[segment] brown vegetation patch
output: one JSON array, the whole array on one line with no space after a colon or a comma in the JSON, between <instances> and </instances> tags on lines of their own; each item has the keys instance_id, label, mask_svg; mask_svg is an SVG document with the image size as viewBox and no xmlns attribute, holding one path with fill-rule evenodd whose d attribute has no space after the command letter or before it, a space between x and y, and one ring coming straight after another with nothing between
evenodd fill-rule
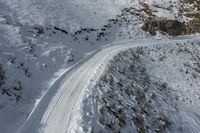
<instances>
[{"instance_id":1,"label":"brown vegetation patch","mask_svg":"<svg viewBox=\"0 0 200 133\"><path fill-rule=\"evenodd\" d=\"M144 21L145 22L143 27L141 28L145 31L148 32L152 35L156 35L156 31L159 31L164 32L169 35L172 36L184 35L189 34L200 33L200 1L198 0L197 1L193 0L181 0L178 7L177 6L179 13L179 17L181 18L184 16L188 18L190 18L190 20L186 22L181 22L177 20L170 20L165 18L159 17L154 14L155 11L151 8L151 6L143 2L140 2L140 4L143 8L143 11L146 13L147 17ZM169 10L171 8L167 7L163 7L159 5L152 5L153 7L165 9L165 10Z\"/></svg>"},{"instance_id":2,"label":"brown vegetation patch","mask_svg":"<svg viewBox=\"0 0 200 133\"><path fill-rule=\"evenodd\" d=\"M177 21L179 20L173 20L162 19L158 20L147 20L142 28L143 30L148 32L152 35L156 35L156 31L161 31L166 33L171 36L175 36L185 34L186 32L186 27L187 27L184 23Z\"/></svg>"}]
</instances>

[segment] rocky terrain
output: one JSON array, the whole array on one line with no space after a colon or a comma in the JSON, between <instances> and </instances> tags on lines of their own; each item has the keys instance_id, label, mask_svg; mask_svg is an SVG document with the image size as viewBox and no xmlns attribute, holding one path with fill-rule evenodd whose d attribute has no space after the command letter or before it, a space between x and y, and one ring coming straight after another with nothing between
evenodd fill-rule
<instances>
[{"instance_id":1,"label":"rocky terrain","mask_svg":"<svg viewBox=\"0 0 200 133\"><path fill-rule=\"evenodd\" d=\"M50 2L47 0L42 1L20 0L2 0L0 3L0 101L0 128L4 133L12 132L23 123L25 122L43 96L64 73L78 63L90 57L104 46L118 42L129 41L142 40L146 38L152 39L159 39L174 38L185 35L192 35L199 34L200 30L200 5L199 1L187 0L169 0L165 1L141 0L129 0L125 1L119 0L111 1L113 0L79 1L81 0L67 1L59 0ZM166 97L172 93L175 87L169 87L170 81L164 83L157 79L152 81L150 73L146 71L151 68L145 67L142 60L138 57L143 56L153 64L155 58L159 58L158 63L160 64L171 59L172 54L179 52L177 55L185 55L187 59L183 58L173 57L178 64L180 61L180 72L192 76L181 81L186 81L194 87L199 78L198 74L199 70L199 42L189 42L185 44L178 44L174 49L171 45L167 48L142 48L139 51L129 50L127 54L123 53L116 56L120 62L124 62L121 58L130 58L135 62L129 62L122 72L127 79L128 74L136 75L138 79L132 80L132 75L129 87L136 88L132 95L151 95L144 93L145 89L154 87L157 94L163 93L155 88L163 89L163 86L171 91L162 95ZM162 129L159 124L160 118L155 126L150 124L157 118L152 110L152 106L157 106L146 102L146 96L140 101L137 100L141 98L129 99L138 103L133 105L139 109L135 111L129 108L128 109L134 116L129 117L125 120L113 120L118 125L112 125L111 119L103 123L99 120L97 126L97 130L103 130L102 126L109 131L113 129L120 131L125 124L130 118L135 125L134 130L139 132L148 131L148 127L152 127L151 131L170 131L171 127L170 123L174 122L168 113L166 117L170 120L162 120ZM112 66L120 66L119 62L113 60L109 65L108 77L110 73L117 74L117 68L112 68ZM114 113L110 113L109 117L115 118L127 115L119 107ZM98 86L102 87L109 86L110 88L106 91L111 91L111 88L110 81L103 81L106 77L105 74L99 82ZM152 116L142 118L143 107L148 104ZM110 106L107 106L105 102L110 100L100 99L102 106L101 110L113 112ZM119 89L124 88L125 84L116 82L112 84ZM132 71L126 73L131 65L137 68L136 74ZM168 100L162 100L166 105L173 101ZM148 57L151 52L156 55L151 59ZM165 53L166 49L172 50L170 54ZM121 90L124 96L129 89L127 90ZM102 115L96 118L103 119L107 117ZM183 60L192 60L189 64ZM140 87L147 83L146 88ZM150 126L144 124L149 122ZM155 53L161 53L162 55L158 55ZM186 101L190 101L188 96ZM174 105L170 106L170 108L174 108ZM173 103L177 103L176 99ZM9 129L6 125L10 125ZM144 89L139 91L139 88ZM160 74L164 77L166 75ZM131 54L136 53L136 55Z\"/></svg>"},{"instance_id":2,"label":"rocky terrain","mask_svg":"<svg viewBox=\"0 0 200 133\"><path fill-rule=\"evenodd\" d=\"M200 70L199 61L200 57L199 52L200 41L190 42L179 44L171 44L159 46L141 47L124 51L115 56L109 63L103 75L97 78L92 85L85 94L85 98L82 104L81 113L83 114L79 121L81 121L80 125L82 129L78 131L91 132L136 132L140 133L151 132L161 133L168 132L192 132L196 133L200 130L198 117L199 113L200 92L199 90Z\"/></svg>"}]
</instances>

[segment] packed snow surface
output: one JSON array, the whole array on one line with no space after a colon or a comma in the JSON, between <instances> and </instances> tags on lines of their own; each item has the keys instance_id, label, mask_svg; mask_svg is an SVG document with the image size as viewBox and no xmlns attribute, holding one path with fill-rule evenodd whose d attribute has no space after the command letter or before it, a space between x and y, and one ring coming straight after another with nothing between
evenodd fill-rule
<instances>
[{"instance_id":1,"label":"packed snow surface","mask_svg":"<svg viewBox=\"0 0 200 133\"><path fill-rule=\"evenodd\" d=\"M57 131L81 132L86 130L87 128L92 131L94 127L98 130L106 131L110 129L104 127L106 123L96 123L100 118L95 113L96 119L87 118L94 115L88 112L96 108L88 107L86 103L91 103L91 97L96 93L105 94L100 91L95 91L100 81L99 79L107 68L106 64L110 65L109 60L123 49L155 44L167 46L167 42L177 42L172 39L166 40L167 36L163 35L158 32L157 36L153 37L141 29L145 19L149 16L148 11L145 12L145 7L159 17L164 17L170 19L177 19L183 21L184 18L179 17L178 0L163 0L159 1L151 0L53 0L1 0L0 3L0 98L0 132L7 133L16 133L16 131L40 132ZM168 64L162 64L162 62L153 63L145 58L142 66L146 65L145 69L150 70L144 74L158 78L162 78L172 88L177 88L175 92L183 88L184 92L177 93L177 97L193 103L198 102L198 95L193 96L193 93L198 94L198 89L193 88L198 86L193 79L185 77L182 72L178 73L176 69L170 64L175 61L178 68L183 64L188 68L181 68L181 71L185 71L198 79L198 74L193 72L189 72L191 67L198 72L198 61L194 65L186 62L189 57L193 58L193 55L198 46L193 49L186 50L186 55L175 58L170 53L160 59L168 62ZM182 118L180 114L187 116L184 120L187 121L192 120L193 126L197 127L196 116L191 112L189 116L187 111L180 111L174 120L170 119L173 122ZM162 56L155 53L166 54L161 52L174 49L170 44L169 48L159 50L156 52L152 52L152 59ZM178 37L177 41L184 44L187 39ZM188 37L189 40L199 38L197 37ZM190 46L195 42L191 41L187 43ZM132 57L129 50L127 58ZM85 91L90 91L87 97ZM145 122L152 122L150 118ZM186 121L182 125L189 125ZM161 121L162 125L168 123ZM152 127L157 129L158 125ZM89 124L93 120L93 125ZM194 132L198 128L193 128ZM122 77L127 75L118 75ZM84 121L86 125L81 124ZM57 126L59 122L61 127ZM187 131L184 127L182 130ZM186 89L188 93L184 93ZM184 49L179 50L184 52ZM168 105L168 102L163 105ZM109 121L111 115L109 114ZM192 88L189 84L192 84ZM194 117L194 119L189 118Z\"/></svg>"},{"instance_id":2,"label":"packed snow surface","mask_svg":"<svg viewBox=\"0 0 200 133\"><path fill-rule=\"evenodd\" d=\"M101 126L97 123L102 118L97 114L101 112L101 108L102 104L94 103L98 98L103 99L108 97L103 93L109 91L108 88L98 88L90 89L94 86L91 84L98 84L97 80L95 80L95 76L102 75L98 73L102 73L105 67L109 60L111 60L113 56L122 51L129 48L149 46L151 41L151 45L156 45L161 44L165 46L174 44L175 45L179 43L187 43L191 39L183 39L181 40L146 40L120 44L108 47L104 49L86 62L78 68L73 71L61 83L58 87L58 91L55 96L51 99L52 94L51 94L53 90L49 90L46 95L38 105L38 106L28 120L22 127L19 131L24 133L28 132L32 133L37 132L53 132L79 132L96 131L94 132L110 130L115 131L137 131L138 122L132 128L128 125L126 125L126 120L123 120L122 125L114 127L108 127L103 124L102 123L108 124L119 124L112 120L112 115L109 117L109 110L104 110L105 115L108 115L102 121ZM165 120L165 114L172 110L173 111L180 106L173 105L177 103L173 101L175 94L172 95L171 88L166 85L162 83L158 85L157 81L152 81L140 75L143 78L144 82L148 82L155 90L145 93L145 88L141 88L140 83L138 83L139 90L132 88L128 91L138 91L138 98L136 94L137 100L141 98L146 100L145 95L155 95L155 97L159 99L153 99L152 104L148 106L144 103L142 103L146 101L141 101L142 105L138 107L139 114L143 112L141 110L149 108L152 109L149 118L146 115L145 117L150 120L145 121L148 127L151 125L154 119L152 118L162 117L157 121L165 124L161 126L167 126L169 120ZM178 113L174 116L178 116L171 122L179 121L185 123L186 121L181 119L186 116L192 119L199 119L198 116L200 114L194 114L190 111L188 116L188 112L182 111L183 115ZM121 103L134 104L133 99L124 99L120 96L124 93L113 89L113 93L118 93L120 97ZM120 89L123 85L127 85L129 84L124 84L126 77L117 77L121 75L117 75L113 80L117 80L116 83L121 86ZM194 130L195 132L199 130L199 125L198 121L193 123L188 122L191 126L195 125L190 131ZM159 123L150 129L143 129L146 130L152 131L156 130L165 130L165 128L163 127L159 129ZM131 109L126 111L126 108L122 106L124 115L129 115L128 111L135 111L132 109L133 105L127 105ZM196 96L199 96L199 92L198 88L199 84L194 82L194 88L197 92ZM131 60L123 64L115 64L124 67L131 65ZM180 127L172 124L173 128L178 130L183 130L188 127ZM185 98L186 91L184 89L182 94L180 94L180 98ZM146 64L148 69L146 71L150 70L149 68L148 62L142 62L144 66ZM173 87L174 91L181 91L182 87L179 89ZM134 71L140 71L140 65L138 69L136 67ZM193 101L199 103L199 97ZM117 102L117 99L112 99L110 102ZM129 58L127 52L127 56L124 55L122 58ZM89 92L90 96L86 95L86 90ZM112 111L117 111L118 109L114 107ZM106 105L111 106L109 102L107 101ZM175 83L169 80L167 83ZM160 113L164 113L163 116L159 116ZM172 131L167 127L166 131ZM154 108L157 112L152 113ZM159 72L163 72L161 67ZM123 83L118 83L120 79ZM155 56L151 56L155 58L160 58ZM109 75L109 71L105 73ZM198 79L193 80L198 82ZM191 97L191 94L186 97ZM127 95L130 93L126 91ZM164 102L163 106L160 105ZM114 58L118 60L116 56ZM124 76L127 76L124 72ZM106 80L101 82L107 82ZM115 87L114 85L109 87ZM119 127L123 125L125 127ZM132 75L131 71L129 74ZM153 76L157 76L152 74L151 74ZM156 52L153 54L157 54ZM141 67L142 71L144 71ZM139 82L139 78L137 81ZM171 97L167 98L171 95ZM172 53L173 56L173 50Z\"/></svg>"},{"instance_id":3,"label":"packed snow surface","mask_svg":"<svg viewBox=\"0 0 200 133\"><path fill-rule=\"evenodd\" d=\"M77 132L161 132L196 133L200 131L200 84L200 68L199 64L200 58L200 43L198 39L197 41L182 41L174 43L172 40L169 44L156 45L150 46L134 48L122 51L113 57L104 71L100 70L94 75L89 87L86 91L82 102L74 112L73 124L70 129Z\"/></svg>"},{"instance_id":4,"label":"packed snow surface","mask_svg":"<svg viewBox=\"0 0 200 133\"><path fill-rule=\"evenodd\" d=\"M1 0L0 5L0 77L4 77L2 82L0 78L0 90L2 95L0 95L0 128L2 132L7 133L15 132L29 117L46 92L63 76L67 74L76 63L83 62L100 50L102 45L108 44L114 41L128 39L130 36L129 32L132 28L136 29L130 34L133 36L139 32L138 26L130 28L126 26L123 19L117 18L122 20L115 24L108 19L116 18L116 15L121 14L121 10L133 2L127 1L90 1L92 0L84 1L42 1L22 0L18 1L12 0ZM141 37L145 36L145 33L140 32ZM134 23L138 23L138 21L131 21Z\"/></svg>"}]
</instances>

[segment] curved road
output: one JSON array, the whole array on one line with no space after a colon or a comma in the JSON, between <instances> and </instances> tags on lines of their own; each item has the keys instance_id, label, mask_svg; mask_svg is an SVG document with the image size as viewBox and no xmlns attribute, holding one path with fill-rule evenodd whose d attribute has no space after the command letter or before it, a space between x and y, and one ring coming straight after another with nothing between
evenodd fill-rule
<instances>
[{"instance_id":1,"label":"curved road","mask_svg":"<svg viewBox=\"0 0 200 133\"><path fill-rule=\"evenodd\" d=\"M70 118L72 113L77 102L87 86L88 81L91 79L91 76L97 69L101 64L105 64L115 55L121 51L130 48L141 46L155 45L162 44L170 43L185 42L189 40L195 39L195 37L189 37L191 38L180 39L176 39L156 40L148 39L132 42L115 44L107 46L102 48L102 50L92 57L87 61L80 66L79 65L76 69L72 69L62 81L63 82L59 82L59 85L56 85L46 93L29 118L25 123L20 129L17 133L35 133L39 132L44 133L64 133L69 131L68 126L69 128ZM58 90L59 91L55 91L55 89Z\"/></svg>"}]
</instances>

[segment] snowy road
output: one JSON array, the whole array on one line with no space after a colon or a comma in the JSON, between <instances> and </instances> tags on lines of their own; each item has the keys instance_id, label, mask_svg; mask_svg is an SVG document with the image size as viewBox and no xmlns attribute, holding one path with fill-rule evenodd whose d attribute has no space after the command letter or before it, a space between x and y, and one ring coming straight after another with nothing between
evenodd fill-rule
<instances>
[{"instance_id":1,"label":"snowy road","mask_svg":"<svg viewBox=\"0 0 200 133\"><path fill-rule=\"evenodd\" d=\"M56 85L47 92L41 100L37 107L30 116L24 125L20 128L19 133L34 133L38 132L47 133L61 133L70 132L69 126L70 122L71 115L74 109L75 105L83 93L86 87L88 82L91 78L91 76L97 69L101 64L106 64L114 55L123 50L140 46L144 46L161 44L172 43L183 42L196 38L192 37L185 39L177 40L179 39L169 40L170 39L162 40L151 40L149 39L125 43L114 44L106 47L102 48L102 50L92 57L86 61L79 64L83 65L78 65L67 73L65 77L60 81L59 85L60 86ZM52 94L55 93L57 94Z\"/></svg>"}]
</instances>

